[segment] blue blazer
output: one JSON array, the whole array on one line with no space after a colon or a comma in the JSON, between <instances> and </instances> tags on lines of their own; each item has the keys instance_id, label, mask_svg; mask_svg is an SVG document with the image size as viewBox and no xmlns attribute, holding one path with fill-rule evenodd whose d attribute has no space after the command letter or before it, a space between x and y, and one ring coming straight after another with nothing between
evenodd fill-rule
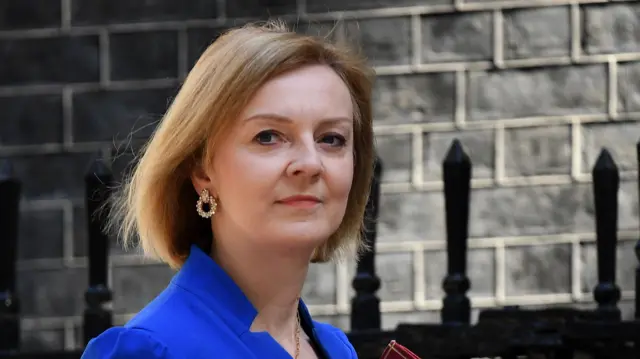
<instances>
[{"instance_id":1,"label":"blue blazer","mask_svg":"<svg viewBox=\"0 0 640 359\"><path fill-rule=\"evenodd\" d=\"M123 327L113 327L89 342L81 359L237 359L258 358L281 359L291 359L290 355L267 332L250 332L249 328L257 314L256 310L233 280L206 254L198 247L194 245L186 262L164 290ZM344 333L335 327L313 321L305 304L301 302L299 309L302 326L322 358L335 359L345 359L358 358Z\"/></svg>"}]
</instances>

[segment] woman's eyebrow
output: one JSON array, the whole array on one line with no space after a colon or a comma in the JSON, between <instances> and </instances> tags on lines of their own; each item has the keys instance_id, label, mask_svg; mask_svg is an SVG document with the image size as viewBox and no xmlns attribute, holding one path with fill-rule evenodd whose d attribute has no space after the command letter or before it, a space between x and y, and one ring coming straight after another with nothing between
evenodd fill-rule
<instances>
[{"instance_id":1,"label":"woman's eyebrow","mask_svg":"<svg viewBox=\"0 0 640 359\"><path fill-rule=\"evenodd\" d=\"M295 121L287 116L271 113L258 113L250 116L244 119L244 122L248 122L256 120L272 120L285 122L289 123ZM319 122L323 123L332 124L345 123L343 122L353 123L353 117L340 116L338 117L331 117L320 119Z\"/></svg>"}]
</instances>

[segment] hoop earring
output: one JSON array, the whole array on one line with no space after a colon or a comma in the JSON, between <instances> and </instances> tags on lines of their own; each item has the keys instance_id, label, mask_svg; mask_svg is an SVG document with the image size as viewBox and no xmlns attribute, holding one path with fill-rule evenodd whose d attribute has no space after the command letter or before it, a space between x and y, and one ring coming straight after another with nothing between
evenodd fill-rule
<instances>
[{"instance_id":1,"label":"hoop earring","mask_svg":"<svg viewBox=\"0 0 640 359\"><path fill-rule=\"evenodd\" d=\"M198 200L196 205L197 213L203 218L209 218L216 213L217 207L217 202L215 198L208 193L210 192L206 189L203 189ZM209 210L205 212L203 209L203 204L209 204Z\"/></svg>"}]
</instances>

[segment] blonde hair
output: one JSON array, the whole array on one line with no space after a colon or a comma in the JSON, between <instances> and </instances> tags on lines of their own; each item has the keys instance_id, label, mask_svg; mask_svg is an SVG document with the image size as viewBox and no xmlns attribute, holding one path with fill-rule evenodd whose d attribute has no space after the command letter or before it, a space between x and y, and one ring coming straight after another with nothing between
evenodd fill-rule
<instances>
[{"instance_id":1,"label":"blonde hair","mask_svg":"<svg viewBox=\"0 0 640 359\"><path fill-rule=\"evenodd\" d=\"M345 215L338 229L314 254L312 262L326 262L363 247L361 233L365 208L369 193L374 159L371 100L373 72L362 57L348 46L334 44L323 38L303 35L288 30L282 22L270 21L265 24L251 24L225 32L206 49L188 75L168 110L142 151L137 163L113 198L109 228L115 230L127 248L137 241L144 253L168 263L173 268L180 268L188 255L192 244L211 245L204 242L213 240L210 223L197 215L195 206L198 196L191 182L191 174L197 167L210 164L217 145L258 89L267 81L283 73L310 64L323 64L331 67L344 81L351 93L354 104L354 177Z\"/></svg>"}]
</instances>

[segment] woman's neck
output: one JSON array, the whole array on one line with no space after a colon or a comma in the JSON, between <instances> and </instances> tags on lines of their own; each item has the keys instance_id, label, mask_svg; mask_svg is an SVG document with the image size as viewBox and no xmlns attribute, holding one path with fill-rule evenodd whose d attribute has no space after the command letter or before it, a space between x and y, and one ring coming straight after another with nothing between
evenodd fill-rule
<instances>
[{"instance_id":1,"label":"woman's neck","mask_svg":"<svg viewBox=\"0 0 640 359\"><path fill-rule=\"evenodd\" d=\"M236 241L228 244L224 241L217 241L211 254L214 259L227 273L241 289L258 312L250 330L255 332L264 331L268 332L277 340L287 342L292 340L298 324L297 315L299 297L307 274L311 252L307 253L270 250L249 245L243 248L239 245L243 241Z\"/></svg>"}]
</instances>

